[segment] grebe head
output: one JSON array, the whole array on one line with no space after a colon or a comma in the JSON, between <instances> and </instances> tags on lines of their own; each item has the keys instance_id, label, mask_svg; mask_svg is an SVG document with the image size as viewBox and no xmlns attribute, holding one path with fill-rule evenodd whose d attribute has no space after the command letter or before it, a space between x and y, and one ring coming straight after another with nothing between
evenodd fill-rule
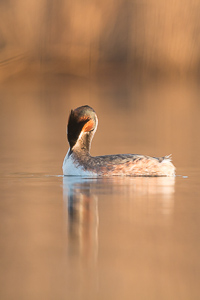
<instances>
[{"instance_id":1,"label":"grebe head","mask_svg":"<svg viewBox=\"0 0 200 300\"><path fill-rule=\"evenodd\" d=\"M97 128L98 120L95 111L89 106L87 105L76 108L75 110L71 110L69 117L67 129L67 134L68 140L70 147L71 150L76 147L89 151L90 149L91 141Z\"/></svg>"}]
</instances>

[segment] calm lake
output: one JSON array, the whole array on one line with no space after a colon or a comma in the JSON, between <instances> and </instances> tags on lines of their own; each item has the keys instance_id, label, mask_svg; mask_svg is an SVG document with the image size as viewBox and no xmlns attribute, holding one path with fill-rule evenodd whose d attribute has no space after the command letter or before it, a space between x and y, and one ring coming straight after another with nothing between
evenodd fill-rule
<instances>
[{"instance_id":1,"label":"calm lake","mask_svg":"<svg viewBox=\"0 0 200 300\"><path fill-rule=\"evenodd\" d=\"M15 78L3 84L0 89L0 259L0 299L28 300L37 299L59 300L70 299L139 299L145 300L164 299L200 299L199 279L200 275L200 148L199 132L200 128L200 84L194 80L173 82L126 80L122 82L116 78L112 80L98 79L90 80L63 75L55 77L27 78L19 80ZM99 125L92 144L92 155L123 153L131 153L161 156L171 154L178 173L175 178L153 178L121 177L92 179L62 176L62 163L68 148L66 133L66 123L71 109L86 104L93 106L99 119Z\"/></svg>"}]
</instances>

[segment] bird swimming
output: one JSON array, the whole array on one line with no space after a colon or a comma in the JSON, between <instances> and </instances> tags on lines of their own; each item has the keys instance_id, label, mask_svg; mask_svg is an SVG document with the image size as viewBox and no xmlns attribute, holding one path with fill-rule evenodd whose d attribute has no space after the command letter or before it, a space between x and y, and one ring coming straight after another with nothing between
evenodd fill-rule
<instances>
[{"instance_id":1,"label":"bird swimming","mask_svg":"<svg viewBox=\"0 0 200 300\"><path fill-rule=\"evenodd\" d=\"M71 176L83 176L87 177L106 176L175 176L175 168L171 161L171 156L157 157L152 157L144 155L132 154L119 154L99 156L92 157L90 154L91 143L97 128L98 123L98 119L94 109L87 105L71 110L69 117L67 131L67 136L70 147L65 157L63 164L63 174Z\"/></svg>"}]
</instances>

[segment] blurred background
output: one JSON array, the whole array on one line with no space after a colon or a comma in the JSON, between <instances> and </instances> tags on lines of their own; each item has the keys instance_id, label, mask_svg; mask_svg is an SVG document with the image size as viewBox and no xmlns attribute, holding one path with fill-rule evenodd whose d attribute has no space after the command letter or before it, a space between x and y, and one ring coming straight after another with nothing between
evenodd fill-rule
<instances>
[{"instance_id":1,"label":"blurred background","mask_svg":"<svg viewBox=\"0 0 200 300\"><path fill-rule=\"evenodd\" d=\"M68 73L89 76L101 72L110 71L110 68L121 73L120 66L127 75L137 72L154 75L175 75L198 74L200 67L200 29L199 14L200 0L184 1L179 0L167 2L151 0L147 1L135 0L88 0L84 1L54 0L46 1L21 0L17 1L0 1L0 81L13 74L39 72Z\"/></svg>"}]
</instances>

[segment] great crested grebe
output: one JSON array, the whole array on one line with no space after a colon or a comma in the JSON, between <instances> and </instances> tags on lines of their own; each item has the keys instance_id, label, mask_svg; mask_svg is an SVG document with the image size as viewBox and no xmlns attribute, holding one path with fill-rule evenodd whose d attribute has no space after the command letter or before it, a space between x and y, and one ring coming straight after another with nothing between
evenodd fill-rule
<instances>
[{"instance_id":1,"label":"great crested grebe","mask_svg":"<svg viewBox=\"0 0 200 300\"><path fill-rule=\"evenodd\" d=\"M123 154L99 156L94 157L90 155L91 142L97 128L98 122L97 116L94 110L89 106L85 105L77 108L75 110L71 110L69 117L67 129L67 136L70 147L63 162L63 175L69 175L90 177L93 176L175 176L175 168L171 161L170 156L161 157L160 158L134 154Z\"/></svg>"}]
</instances>

